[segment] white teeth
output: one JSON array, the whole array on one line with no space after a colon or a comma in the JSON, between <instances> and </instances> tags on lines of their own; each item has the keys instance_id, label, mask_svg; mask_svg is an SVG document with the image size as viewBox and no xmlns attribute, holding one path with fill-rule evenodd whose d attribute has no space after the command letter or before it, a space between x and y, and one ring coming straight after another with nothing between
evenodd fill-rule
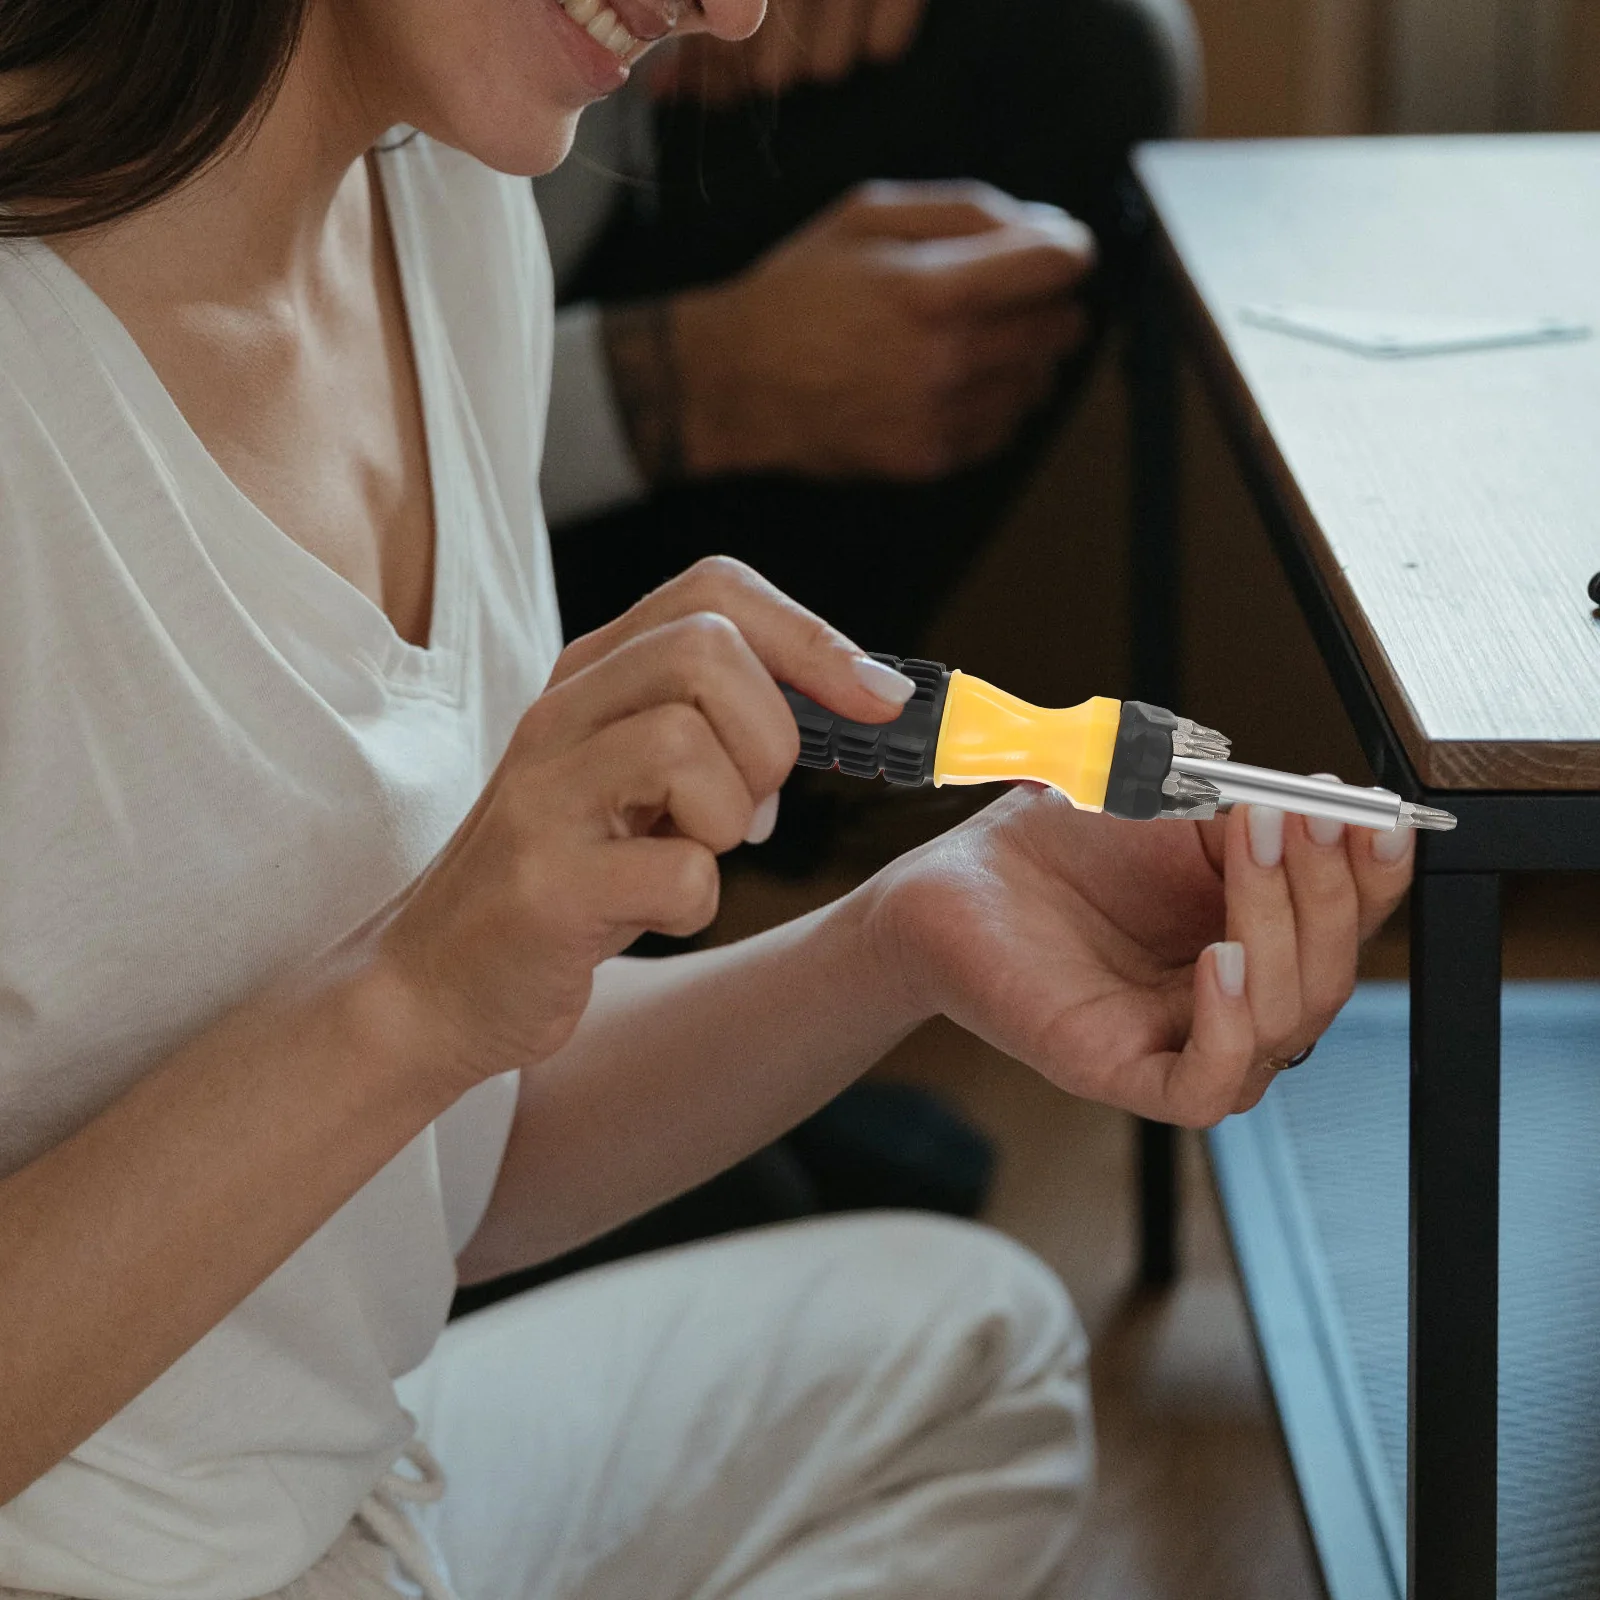
<instances>
[{"instance_id":1,"label":"white teeth","mask_svg":"<svg viewBox=\"0 0 1600 1600\"><path fill-rule=\"evenodd\" d=\"M626 59L635 51L641 48L641 42L633 36L604 0L558 0L565 12L598 42L620 58Z\"/></svg>"}]
</instances>

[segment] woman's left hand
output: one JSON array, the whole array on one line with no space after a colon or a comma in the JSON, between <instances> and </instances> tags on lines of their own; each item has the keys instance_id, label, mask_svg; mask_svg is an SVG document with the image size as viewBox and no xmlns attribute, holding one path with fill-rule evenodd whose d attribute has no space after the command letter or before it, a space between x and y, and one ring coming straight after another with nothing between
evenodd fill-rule
<instances>
[{"instance_id":1,"label":"woman's left hand","mask_svg":"<svg viewBox=\"0 0 1600 1600\"><path fill-rule=\"evenodd\" d=\"M1168 1122L1207 1127L1258 1102L1280 1064L1317 1041L1354 989L1359 947L1395 909L1411 881L1413 837L1324 828L1320 843L1302 818L1246 807L1214 823L1126 823L1078 812L1054 792L1029 788L1014 791L956 830L890 866L877 882L874 924L878 946L919 1014L942 1014L1074 1093Z\"/></svg>"}]
</instances>

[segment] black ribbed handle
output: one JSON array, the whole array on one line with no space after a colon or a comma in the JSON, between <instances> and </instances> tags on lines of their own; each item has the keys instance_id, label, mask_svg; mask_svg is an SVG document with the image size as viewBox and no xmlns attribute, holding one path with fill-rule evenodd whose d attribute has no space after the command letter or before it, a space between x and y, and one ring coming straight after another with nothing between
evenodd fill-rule
<instances>
[{"instance_id":1,"label":"black ribbed handle","mask_svg":"<svg viewBox=\"0 0 1600 1600\"><path fill-rule=\"evenodd\" d=\"M855 723L838 716L787 685L782 686L802 736L799 766L821 770L835 769L854 776L874 779L881 772L889 782L916 787L932 781L950 674L941 663L875 654L873 658L912 679L917 691L896 720L885 724Z\"/></svg>"}]
</instances>

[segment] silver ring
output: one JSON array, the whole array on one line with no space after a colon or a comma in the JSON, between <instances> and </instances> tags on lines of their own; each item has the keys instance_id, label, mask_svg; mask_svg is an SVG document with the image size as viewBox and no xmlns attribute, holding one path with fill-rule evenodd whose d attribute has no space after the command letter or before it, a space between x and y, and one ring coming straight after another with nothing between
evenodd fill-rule
<instances>
[{"instance_id":1,"label":"silver ring","mask_svg":"<svg viewBox=\"0 0 1600 1600\"><path fill-rule=\"evenodd\" d=\"M1276 1073L1294 1069L1305 1063L1312 1056L1317 1044L1314 1042L1289 1059L1275 1058L1269 1058L1266 1064L1269 1069Z\"/></svg>"}]
</instances>

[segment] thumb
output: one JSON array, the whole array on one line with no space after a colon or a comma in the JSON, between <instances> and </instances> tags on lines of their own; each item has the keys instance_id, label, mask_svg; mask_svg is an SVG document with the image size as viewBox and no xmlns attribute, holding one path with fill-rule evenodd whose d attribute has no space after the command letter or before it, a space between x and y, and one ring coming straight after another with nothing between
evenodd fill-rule
<instances>
[{"instance_id":1,"label":"thumb","mask_svg":"<svg viewBox=\"0 0 1600 1600\"><path fill-rule=\"evenodd\" d=\"M1208 946L1196 964L1194 979L1194 1007L1189 1039L1174 1066L1170 1086L1172 1110L1178 1120L1188 1126L1214 1126L1237 1107L1256 1058L1256 1039L1252 1015L1245 991L1245 950L1241 943Z\"/></svg>"}]
</instances>

